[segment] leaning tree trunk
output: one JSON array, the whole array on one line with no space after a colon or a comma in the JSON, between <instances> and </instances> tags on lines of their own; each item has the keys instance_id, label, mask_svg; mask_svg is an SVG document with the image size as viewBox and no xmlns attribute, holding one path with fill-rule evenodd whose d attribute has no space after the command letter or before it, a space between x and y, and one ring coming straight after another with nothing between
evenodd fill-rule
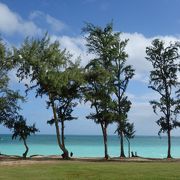
<instances>
[{"instance_id":1,"label":"leaning tree trunk","mask_svg":"<svg viewBox=\"0 0 180 180\"><path fill-rule=\"evenodd\" d=\"M170 130L169 128L167 133L168 137L168 149L167 158L172 158L171 153L171 137Z\"/></svg>"},{"instance_id":2,"label":"leaning tree trunk","mask_svg":"<svg viewBox=\"0 0 180 180\"><path fill-rule=\"evenodd\" d=\"M58 145L63 152L63 159L69 159L69 153L67 149L65 148L61 142L60 135L59 127L58 122L57 113L56 115L56 110L55 106L54 101L51 101L52 105L52 107L55 123L56 133Z\"/></svg>"},{"instance_id":3,"label":"leaning tree trunk","mask_svg":"<svg viewBox=\"0 0 180 180\"><path fill-rule=\"evenodd\" d=\"M23 138L23 142L26 149L26 150L23 154L23 158L26 158L27 156L27 152L28 154L29 149L27 145L26 140L27 139Z\"/></svg>"},{"instance_id":4,"label":"leaning tree trunk","mask_svg":"<svg viewBox=\"0 0 180 180\"><path fill-rule=\"evenodd\" d=\"M61 123L61 138L63 147L65 148L65 142L64 129L64 120L62 120Z\"/></svg>"},{"instance_id":5,"label":"leaning tree trunk","mask_svg":"<svg viewBox=\"0 0 180 180\"><path fill-rule=\"evenodd\" d=\"M120 147L121 145L120 153L120 157L124 157L123 158L125 157L124 150L124 138L122 130L120 133Z\"/></svg>"},{"instance_id":6,"label":"leaning tree trunk","mask_svg":"<svg viewBox=\"0 0 180 180\"><path fill-rule=\"evenodd\" d=\"M104 158L107 160L109 158L107 144L107 126L105 123L104 127L102 123L101 124L102 131L103 135L104 145L104 156L105 154Z\"/></svg>"}]
</instances>

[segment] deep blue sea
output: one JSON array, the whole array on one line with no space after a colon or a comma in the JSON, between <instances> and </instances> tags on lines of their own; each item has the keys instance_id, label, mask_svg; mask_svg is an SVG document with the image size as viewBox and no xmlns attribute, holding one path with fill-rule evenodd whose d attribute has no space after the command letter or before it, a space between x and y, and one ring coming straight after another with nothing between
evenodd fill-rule
<instances>
[{"instance_id":1,"label":"deep blue sea","mask_svg":"<svg viewBox=\"0 0 180 180\"><path fill-rule=\"evenodd\" d=\"M104 157L104 151L103 140L102 136L80 135L67 135L65 140L68 150L73 153L75 157ZM131 142L131 150L135 152L140 156L145 157L151 157L162 158L166 157L167 151L167 137L163 137L159 138L158 136L136 136ZM41 155L57 155L63 153L59 149L57 145L56 136L54 135L37 135L31 136L28 140L28 144L30 148L28 155L40 154ZM21 155L24 151L24 147L22 141L16 140L12 140L10 135L0 135L0 153L4 154L13 155ZM110 157L119 156L120 152L119 139L117 136L108 136L108 149ZM180 157L180 137L172 137L172 157ZM127 144L125 142L125 149L126 155L128 155Z\"/></svg>"}]
</instances>

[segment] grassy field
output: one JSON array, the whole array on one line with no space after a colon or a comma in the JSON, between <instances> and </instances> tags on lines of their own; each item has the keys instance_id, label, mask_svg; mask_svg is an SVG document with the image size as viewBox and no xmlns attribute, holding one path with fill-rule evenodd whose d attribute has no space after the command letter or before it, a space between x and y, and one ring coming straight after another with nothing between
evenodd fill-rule
<instances>
[{"instance_id":1,"label":"grassy field","mask_svg":"<svg viewBox=\"0 0 180 180\"><path fill-rule=\"evenodd\" d=\"M117 180L121 179L126 180L136 180L143 179L152 180L169 179L167 180L176 179L180 179L180 162L171 162L167 163L165 162L161 163L153 162L146 163L124 162L125 163L119 162L75 162L69 161L67 162L58 162L49 164L45 163L44 164L18 165L0 165L0 179L5 180L59 180L86 180L90 179L95 180L107 180L105 179L112 180Z\"/></svg>"}]
</instances>

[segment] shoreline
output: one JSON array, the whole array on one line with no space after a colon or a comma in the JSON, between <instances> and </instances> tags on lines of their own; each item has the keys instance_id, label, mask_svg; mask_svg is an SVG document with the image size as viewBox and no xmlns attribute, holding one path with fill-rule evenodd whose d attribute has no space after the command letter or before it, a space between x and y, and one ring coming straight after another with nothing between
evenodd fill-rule
<instances>
[{"instance_id":1,"label":"shoreline","mask_svg":"<svg viewBox=\"0 0 180 180\"><path fill-rule=\"evenodd\" d=\"M25 159L19 156L0 155L0 166L3 165L21 165L40 164L62 163L75 162L73 163L80 162L90 162L88 163L95 162L99 163L103 162L112 163L112 162L121 163L127 163L131 162L138 163L142 163L161 162L159 163L166 162L176 162L180 163L180 158L174 158L170 159L164 158L151 158L135 157L127 158L113 157L107 160L101 157L73 157L68 160L64 160L61 156L54 155L46 156L39 155L35 155L31 157L28 157Z\"/></svg>"}]
</instances>

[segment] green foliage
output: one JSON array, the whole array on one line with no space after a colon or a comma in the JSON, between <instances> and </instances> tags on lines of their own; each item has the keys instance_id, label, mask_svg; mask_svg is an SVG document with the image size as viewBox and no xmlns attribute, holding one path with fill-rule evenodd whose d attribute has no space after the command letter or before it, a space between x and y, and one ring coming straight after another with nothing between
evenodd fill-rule
<instances>
[{"instance_id":1,"label":"green foliage","mask_svg":"<svg viewBox=\"0 0 180 180\"><path fill-rule=\"evenodd\" d=\"M180 127L180 123L177 118L178 118L180 111L180 100L179 95L180 83L178 80L178 72L180 72L179 51L180 47L179 43L170 44L169 46L165 47L164 46L164 42L159 40L160 39L155 39L152 43L152 47L147 47L146 50L147 55L146 59L152 63L154 69L150 72L150 79L149 84L150 84L149 88L150 88L156 92L157 92L160 97L159 101L155 100L150 101L151 106L152 104L153 109L156 114L159 113L161 117L157 120L157 124L160 126L159 135L162 133L167 133L168 137L168 149L167 158L171 158L171 130L177 127Z\"/></svg>"},{"instance_id":2,"label":"green foliage","mask_svg":"<svg viewBox=\"0 0 180 180\"><path fill-rule=\"evenodd\" d=\"M28 90L37 87L37 96L40 95L46 94L51 92L51 94L56 93L53 91L62 86L66 83L67 79L66 75L63 72L63 71L66 66L66 62L70 57L70 56L66 51L66 50L61 51L59 45L59 44L56 40L54 43L50 43L50 38L46 35L41 39L33 39L27 38L24 42L19 50L15 49L14 50L14 61L18 64L18 68L17 75L22 81L25 78L30 78L31 83L34 83L33 86L28 87L27 91ZM62 71L61 77L59 73L61 71Z\"/></svg>"},{"instance_id":3,"label":"green foliage","mask_svg":"<svg viewBox=\"0 0 180 180\"><path fill-rule=\"evenodd\" d=\"M167 132L178 126L180 126L180 124L177 120L177 118L180 112L180 101L178 93L179 91L180 86L180 82L178 80L178 72L180 72L180 64L178 60L180 57L178 53L179 49L179 43L172 44L168 45L170 46L164 47L164 42L159 40L160 39L156 39L152 42L152 46L147 48L146 51L147 55L146 59L152 63L154 69L150 72L150 83L149 81L150 86L149 87L160 95L160 97L159 101L153 100L149 102L152 104L153 109L156 114L159 112L161 116L157 123L160 127L159 135L162 132Z\"/></svg>"},{"instance_id":4,"label":"green foliage","mask_svg":"<svg viewBox=\"0 0 180 180\"><path fill-rule=\"evenodd\" d=\"M133 139L135 136L134 123L129 123L127 119L125 120L123 120L120 124L119 122L116 130L115 133L119 133L118 134L121 140L124 136L125 137L128 143L128 155L130 158L130 139ZM121 151L122 153L122 150Z\"/></svg>"},{"instance_id":5,"label":"green foliage","mask_svg":"<svg viewBox=\"0 0 180 180\"><path fill-rule=\"evenodd\" d=\"M91 108L94 108L95 111L90 113L86 118L91 119L100 124L102 129L104 142L105 152L105 158L108 159L107 146L107 128L109 124L113 122L114 115L113 111L114 105L112 97L113 93L113 89L112 82L113 78L112 73L112 60L114 52L113 46L115 42L113 31L112 24L108 24L104 29L100 27L96 26L92 24L86 24L85 28L82 30L86 33L88 33L88 36L86 38L88 50L89 53L93 53L96 57L90 61L87 65L85 69L85 79L87 84L84 90L85 102L91 102Z\"/></svg>"},{"instance_id":6,"label":"green foliage","mask_svg":"<svg viewBox=\"0 0 180 180\"><path fill-rule=\"evenodd\" d=\"M114 110L113 108L114 114L114 121L117 122L118 126L117 128L119 132L119 134L121 138L121 155L119 156L123 157L125 156L124 151L124 144L123 140L124 132L126 131L125 127L126 128L125 124L127 120L126 121L131 105L131 103L126 94L126 91L130 80L134 75L134 70L131 65L127 65L127 60L126 60L128 56L126 52L125 53L125 48L127 44L128 40L121 40L120 38L120 34L116 34L115 37L116 40L114 46L114 52L112 60L112 71L113 77L112 84L114 96L115 97L113 101L114 103Z\"/></svg>"},{"instance_id":7,"label":"green foliage","mask_svg":"<svg viewBox=\"0 0 180 180\"><path fill-rule=\"evenodd\" d=\"M30 89L36 88L37 92L36 96L40 95L41 97L43 94L50 95L50 93L52 98L56 99L56 95L60 94L64 87L69 83L75 81L78 83L82 80L81 74L78 68L79 62L72 63L70 59L71 55L65 50L60 50L60 45L58 41L51 43L50 38L46 35L41 39L33 39L27 38L22 45L20 49L14 49L14 60L18 65L17 76L22 80L25 78L30 78L30 82L34 84L30 88L27 84L27 90L32 90Z\"/></svg>"},{"instance_id":8,"label":"green foliage","mask_svg":"<svg viewBox=\"0 0 180 180\"><path fill-rule=\"evenodd\" d=\"M34 134L39 131L35 126L35 124L34 124L31 126L27 125L26 120L23 116L19 116L17 120L14 122L13 126L13 130L12 139L17 139L15 138L19 137L19 140L26 140L28 136L31 136L29 135Z\"/></svg>"},{"instance_id":9,"label":"green foliage","mask_svg":"<svg viewBox=\"0 0 180 180\"><path fill-rule=\"evenodd\" d=\"M119 33L113 33L113 24L111 23L107 24L105 28L102 28L94 25L90 23L87 23L85 27L83 28L83 32L90 34L86 37L87 44L86 44L88 48L88 52L91 53L95 54L97 57L96 61L97 60L105 69L108 69L108 66L111 65L112 57L112 56L114 53L114 46L116 39L113 37L119 35Z\"/></svg>"},{"instance_id":10,"label":"green foliage","mask_svg":"<svg viewBox=\"0 0 180 180\"><path fill-rule=\"evenodd\" d=\"M0 123L4 125L4 126L8 128L12 128L14 122L17 118L19 113L20 108L18 104L18 100L21 99L21 100L23 99L22 96L20 96L18 92L15 92L11 90L7 90L6 88L6 90L0 93Z\"/></svg>"},{"instance_id":11,"label":"green foliage","mask_svg":"<svg viewBox=\"0 0 180 180\"><path fill-rule=\"evenodd\" d=\"M127 44L128 40L121 40L120 37L120 32L119 34L115 34L115 37L116 41L114 45L114 54L112 60L111 71L113 75L113 79L112 82L114 97L115 97L113 103L114 101L114 107L115 121L117 121L120 126L122 122L122 132L123 130L123 121L125 121L127 117L127 113L129 112L131 105L131 103L126 94L126 92L129 82L132 78L134 75L134 70L131 65L127 65L127 59L128 55L125 51L125 48Z\"/></svg>"},{"instance_id":12,"label":"green foliage","mask_svg":"<svg viewBox=\"0 0 180 180\"><path fill-rule=\"evenodd\" d=\"M107 124L112 123L113 117L112 111L110 110L110 106L114 105L113 104L111 96L112 94L112 87L110 84L112 80L111 72L108 69L111 62L112 47L114 39L112 32L112 24L108 24L103 30L101 27L97 27L92 24L86 24L86 28L83 28L83 32L88 33L90 34L86 37L87 45L89 53L92 53L96 55L96 57L90 61L86 67L86 71L85 78L87 85L85 89L85 101L89 101L91 103L91 107L95 108L95 112L86 117L89 119L93 119L96 123L103 123Z\"/></svg>"},{"instance_id":13,"label":"green foliage","mask_svg":"<svg viewBox=\"0 0 180 180\"><path fill-rule=\"evenodd\" d=\"M107 124L112 122L112 114L109 107L110 106L112 105L112 100L110 94L111 96L111 91L110 87L107 86L109 78L109 74L107 71L100 67L94 67L94 65L90 65L92 66L88 68L85 75L85 79L88 83L85 89L85 101L87 101L91 102L91 107L95 108L96 113L92 113L88 116L87 117L88 119L92 119L97 123L104 123L105 120Z\"/></svg>"},{"instance_id":14,"label":"green foliage","mask_svg":"<svg viewBox=\"0 0 180 180\"><path fill-rule=\"evenodd\" d=\"M15 138L19 137L19 140L23 140L24 145L26 149L26 150L23 154L23 156L25 159L29 150L29 148L26 141L29 135L34 134L39 131L35 126L35 124L34 124L31 126L27 125L26 120L23 116L19 115L17 119L15 120L17 121L14 121L12 129L13 133L12 135L12 139L17 139Z\"/></svg>"},{"instance_id":15,"label":"green foliage","mask_svg":"<svg viewBox=\"0 0 180 180\"><path fill-rule=\"evenodd\" d=\"M9 81L8 73L12 68L13 66L11 53L8 51L2 41L0 41L0 123L4 125L4 126L8 128L12 128L14 122L18 115L18 110L19 112L20 108L18 104L18 100L22 100L23 102L24 98L16 91L12 91L14 90L9 89L8 85Z\"/></svg>"},{"instance_id":16,"label":"green foliage","mask_svg":"<svg viewBox=\"0 0 180 180\"><path fill-rule=\"evenodd\" d=\"M97 27L91 24L87 24L83 30L89 33L89 37L86 37L87 45L89 52L94 53L97 57L90 62L87 66L87 70L91 71L89 77L86 78L88 82L93 81L92 86L94 82L101 83L101 91L95 95L96 94L92 94L91 97L97 98L98 95L104 98L109 96L109 100L107 102L109 103L110 107L114 112L114 118L116 121L120 121L126 118L128 112L130 108L131 102L127 98L125 94L129 81L134 75L134 71L130 65L126 65L126 59L128 56L125 50L128 40L124 40L124 41L120 39L120 33L113 33L113 23L109 23L103 30L101 27ZM116 98L112 100L112 95L114 94ZM104 95L102 94L104 89ZM96 87L100 87L96 85Z\"/></svg>"},{"instance_id":17,"label":"green foliage","mask_svg":"<svg viewBox=\"0 0 180 180\"><path fill-rule=\"evenodd\" d=\"M118 124L118 126L115 132L117 132L120 137L121 135L121 131L123 128L123 134L127 139L131 139L134 138L135 134L134 125L134 123L130 123L126 120L125 122L124 120L122 125Z\"/></svg>"},{"instance_id":18,"label":"green foliage","mask_svg":"<svg viewBox=\"0 0 180 180\"><path fill-rule=\"evenodd\" d=\"M134 69L130 65L126 65L126 59L128 56L125 50L128 40L120 40L120 32L113 32L113 24L111 23L106 25L104 29L100 27L91 24L87 24L83 31L89 35L86 38L87 42L88 52L94 54L95 58L90 61L86 68L86 73L85 77L87 82L87 85L85 93L85 99L91 103L91 107L95 107L95 112L90 114L87 118L92 119L97 123L101 123L101 126L105 125L107 127L108 123L117 122L121 128L121 132L124 131L123 121L127 118L127 114L130 108L131 103L125 94L129 81L133 77L134 73Z\"/></svg>"},{"instance_id":19,"label":"green foliage","mask_svg":"<svg viewBox=\"0 0 180 180\"><path fill-rule=\"evenodd\" d=\"M84 69L80 68L79 62L74 63L70 61L68 62L70 62L64 72L66 75L67 80L67 84L61 87L55 97L55 101L57 104L56 110L58 115L58 118L59 122L69 120L77 119L77 117L73 117L72 114L74 108L79 104L76 102L82 98L81 89L81 85L83 84L84 80L83 74L83 70ZM50 120L47 122L52 125L55 121L54 118Z\"/></svg>"},{"instance_id":20,"label":"green foliage","mask_svg":"<svg viewBox=\"0 0 180 180\"><path fill-rule=\"evenodd\" d=\"M68 156L68 152L65 148L64 143L61 143L59 126L58 121L63 122L66 120L74 119L71 114L73 109L76 105L76 103L72 101L79 98L80 96L79 92L80 86L83 80L83 75L82 70L79 66L79 59L74 64L71 60L71 55L65 50L61 50L59 42L57 41L51 43L50 38L46 35L41 39L33 39L27 38L22 45L20 49L14 48L14 60L18 67L17 76L19 77L20 81L26 78L30 79L30 86L26 85L28 91L35 88L36 90L36 96L48 95L49 100L47 103L48 107L51 107L53 112L53 118L48 122L51 124L55 123L58 144L62 151ZM64 137L62 137L63 142Z\"/></svg>"}]
</instances>

